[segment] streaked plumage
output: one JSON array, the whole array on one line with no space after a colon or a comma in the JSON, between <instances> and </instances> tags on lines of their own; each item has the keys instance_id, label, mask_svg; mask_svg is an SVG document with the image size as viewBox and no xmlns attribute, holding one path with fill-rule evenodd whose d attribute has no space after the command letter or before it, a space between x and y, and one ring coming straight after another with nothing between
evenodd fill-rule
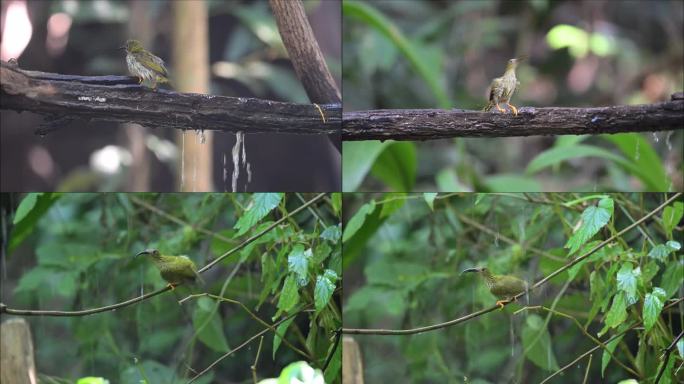
<instances>
[{"instance_id":1,"label":"streaked plumage","mask_svg":"<svg viewBox=\"0 0 684 384\"><path fill-rule=\"evenodd\" d=\"M509 103L518 83L515 73L515 70L519 62L523 58L509 59L504 75L502 77L496 78L492 81L490 88L489 101L483 111L489 111L495 106L501 113L506 111L499 106L500 103L504 103L510 107L515 116L517 113L517 108Z\"/></svg>"},{"instance_id":2,"label":"streaked plumage","mask_svg":"<svg viewBox=\"0 0 684 384\"><path fill-rule=\"evenodd\" d=\"M157 83L168 83L168 72L162 59L145 50L140 42L136 40L128 40L124 47L127 53L126 60L129 72L133 75L139 78L139 83L149 83L153 89L157 87Z\"/></svg>"}]
</instances>

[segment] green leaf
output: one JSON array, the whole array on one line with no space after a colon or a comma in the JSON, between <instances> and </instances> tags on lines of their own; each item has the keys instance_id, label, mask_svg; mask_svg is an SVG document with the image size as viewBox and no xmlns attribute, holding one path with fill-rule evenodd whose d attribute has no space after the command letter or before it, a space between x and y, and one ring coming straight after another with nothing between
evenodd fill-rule
<instances>
[{"instance_id":1,"label":"green leaf","mask_svg":"<svg viewBox=\"0 0 684 384\"><path fill-rule=\"evenodd\" d=\"M670 253L678 250L682 247L678 242L674 241L669 241L665 244L661 244L657 245L648 253L648 257L650 257L660 261L665 261Z\"/></svg>"},{"instance_id":2,"label":"green leaf","mask_svg":"<svg viewBox=\"0 0 684 384\"><path fill-rule=\"evenodd\" d=\"M529 174L537 173L547 167L559 164L570 159L586 157L597 157L612 161L620 164L628 162L627 160L618 155L599 147L579 144L580 145L570 145L558 147L554 147L548 150L542 152L533 159L528 165L526 171Z\"/></svg>"},{"instance_id":3,"label":"green leaf","mask_svg":"<svg viewBox=\"0 0 684 384\"><path fill-rule=\"evenodd\" d=\"M298 287L296 279L294 275L288 274L282 289L277 306L280 310L288 312L298 304L300 299L298 291Z\"/></svg>"},{"instance_id":4,"label":"green leaf","mask_svg":"<svg viewBox=\"0 0 684 384\"><path fill-rule=\"evenodd\" d=\"M672 297L678 290L684 280L684 275L682 272L682 266L676 262L672 267L666 269L661 280L660 285L666 294L666 299Z\"/></svg>"},{"instance_id":5,"label":"green leaf","mask_svg":"<svg viewBox=\"0 0 684 384\"><path fill-rule=\"evenodd\" d=\"M621 291L614 296L613 299L612 305L607 314L604 321L607 326L611 328L615 328L621 324L626 320L627 316L626 307L627 309L627 303L625 297L625 293Z\"/></svg>"},{"instance_id":6,"label":"green leaf","mask_svg":"<svg viewBox=\"0 0 684 384\"><path fill-rule=\"evenodd\" d=\"M403 141L401 142L393 142L385 148L373 164L371 172L377 178L381 180L392 189L399 192L411 191L415 183L417 168L416 148L414 143Z\"/></svg>"},{"instance_id":7,"label":"green leaf","mask_svg":"<svg viewBox=\"0 0 684 384\"><path fill-rule=\"evenodd\" d=\"M682 218L684 214L684 204L681 202L675 202L672 206L668 206L664 208L662 218L663 222L663 226L669 239L671 238L674 227L679 223Z\"/></svg>"},{"instance_id":8,"label":"green leaf","mask_svg":"<svg viewBox=\"0 0 684 384\"><path fill-rule=\"evenodd\" d=\"M215 303L212 299L205 297L198 298L198 304L192 316L193 326L199 340L209 348L217 352L226 352L230 349L224 334L222 327L223 322L219 313L214 310Z\"/></svg>"},{"instance_id":9,"label":"green leaf","mask_svg":"<svg viewBox=\"0 0 684 384\"><path fill-rule=\"evenodd\" d=\"M281 344L282 339L279 335L285 336L288 329L291 324L295 319L295 316L291 317L291 318L284 321L276 328L278 333L274 334L273 345L273 359L275 359L276 352Z\"/></svg>"},{"instance_id":10,"label":"green leaf","mask_svg":"<svg viewBox=\"0 0 684 384\"><path fill-rule=\"evenodd\" d=\"M637 275L633 268L632 264L629 262L625 262L620 269L617 274L617 285L619 290L625 292L626 296L627 304L630 305L636 303L638 300L636 293L637 293Z\"/></svg>"},{"instance_id":11,"label":"green leaf","mask_svg":"<svg viewBox=\"0 0 684 384\"><path fill-rule=\"evenodd\" d=\"M458 177L454 169L447 168L439 171L435 177L437 188L440 192L466 192L470 189L464 185L458 180Z\"/></svg>"},{"instance_id":12,"label":"green leaf","mask_svg":"<svg viewBox=\"0 0 684 384\"><path fill-rule=\"evenodd\" d=\"M434 203L435 197L439 194L435 193L423 193L423 196L426 202L432 211L434 211Z\"/></svg>"},{"instance_id":13,"label":"green leaf","mask_svg":"<svg viewBox=\"0 0 684 384\"><path fill-rule=\"evenodd\" d=\"M342 206L342 193L337 192L331 194L331 202L333 210L335 214L335 215L339 217L341 212Z\"/></svg>"},{"instance_id":14,"label":"green leaf","mask_svg":"<svg viewBox=\"0 0 684 384\"><path fill-rule=\"evenodd\" d=\"M375 208L375 201L371 200L371 201L361 206L348 222L344 229L343 234L343 242L345 242L351 238L363 225L366 219L366 216L373 212Z\"/></svg>"},{"instance_id":15,"label":"green leaf","mask_svg":"<svg viewBox=\"0 0 684 384\"><path fill-rule=\"evenodd\" d=\"M553 371L559 369L555 356L553 352L553 347L548 329L545 328L543 319L537 315L529 315L527 319L522 331L522 341L526 357L536 365L541 368L548 371ZM535 340L536 338L536 343L532 344Z\"/></svg>"},{"instance_id":16,"label":"green leaf","mask_svg":"<svg viewBox=\"0 0 684 384\"><path fill-rule=\"evenodd\" d=\"M235 225L234 228L238 230L236 236L241 236L256 224L272 210L277 207L282 199L283 195L282 193L255 193L253 195L251 203Z\"/></svg>"},{"instance_id":17,"label":"green leaf","mask_svg":"<svg viewBox=\"0 0 684 384\"><path fill-rule=\"evenodd\" d=\"M336 244L339 240L341 236L341 224L336 224L338 225L333 225L329 226L321 233L320 237L324 239L328 240L334 244Z\"/></svg>"},{"instance_id":18,"label":"green leaf","mask_svg":"<svg viewBox=\"0 0 684 384\"><path fill-rule=\"evenodd\" d=\"M297 283L300 288L308 284L309 278L308 276L309 262L313 256L312 250L310 248L305 250L304 246L300 244L296 244L288 256L288 271L294 273L297 278Z\"/></svg>"},{"instance_id":19,"label":"green leaf","mask_svg":"<svg viewBox=\"0 0 684 384\"><path fill-rule=\"evenodd\" d=\"M334 271L327 269L323 275L317 276L315 288L314 292L315 306L316 310L319 311L323 310L326 306L331 298L336 286L335 283L338 278Z\"/></svg>"},{"instance_id":20,"label":"green leaf","mask_svg":"<svg viewBox=\"0 0 684 384\"><path fill-rule=\"evenodd\" d=\"M601 376L603 379L604 375L605 369L610 361L611 361L611 357L609 353L605 350L603 350L602 359L601 372ZM612 354L615 350L615 349L620 342L624 336L623 334L612 341L606 344L606 349Z\"/></svg>"},{"instance_id":21,"label":"green leaf","mask_svg":"<svg viewBox=\"0 0 684 384\"><path fill-rule=\"evenodd\" d=\"M41 193L33 194L28 195L20 203L13 220L14 226L12 230L8 248L8 253L11 255L14 249L20 245L28 235L34 232L34 227L38 221L59 198L62 195L58 193Z\"/></svg>"},{"instance_id":22,"label":"green leaf","mask_svg":"<svg viewBox=\"0 0 684 384\"><path fill-rule=\"evenodd\" d=\"M359 141L355 142L343 142L343 154L342 158L343 164L343 192L353 192L357 190L372 167L376 159L391 142L389 141L382 142L378 141Z\"/></svg>"},{"instance_id":23,"label":"green leaf","mask_svg":"<svg viewBox=\"0 0 684 384\"><path fill-rule=\"evenodd\" d=\"M643 313L644 325L646 332L650 331L650 330L655 324L662 310L666 296L666 292L662 289L658 287L655 287L652 293L647 293L644 302Z\"/></svg>"},{"instance_id":24,"label":"green leaf","mask_svg":"<svg viewBox=\"0 0 684 384\"><path fill-rule=\"evenodd\" d=\"M644 191L668 191L672 188L670 179L668 176L660 156L655 150L649 140L639 133L621 133L623 134L601 135L599 137L615 144L627 159L627 163L618 163L628 171L641 180L644 185Z\"/></svg>"},{"instance_id":25,"label":"green leaf","mask_svg":"<svg viewBox=\"0 0 684 384\"><path fill-rule=\"evenodd\" d=\"M599 201L598 206L591 206L584 210L581 216L582 224L570 238L565 245L565 248L570 248L568 255L569 256L576 252L582 245L596 234L604 226L608 223L613 213L613 200L609 198L604 198Z\"/></svg>"}]
</instances>

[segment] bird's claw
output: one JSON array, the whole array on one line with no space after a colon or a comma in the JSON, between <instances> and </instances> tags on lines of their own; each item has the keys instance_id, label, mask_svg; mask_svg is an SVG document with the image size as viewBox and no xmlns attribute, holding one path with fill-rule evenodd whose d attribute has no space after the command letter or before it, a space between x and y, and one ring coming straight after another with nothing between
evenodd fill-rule
<instances>
[{"instance_id":1,"label":"bird's claw","mask_svg":"<svg viewBox=\"0 0 684 384\"><path fill-rule=\"evenodd\" d=\"M509 300L498 300L496 303L496 305L500 307L500 309L504 310L503 309L504 307L504 303L508 303L511 301Z\"/></svg>"},{"instance_id":2,"label":"bird's claw","mask_svg":"<svg viewBox=\"0 0 684 384\"><path fill-rule=\"evenodd\" d=\"M508 107L510 107L514 115L516 116L518 115L518 111L516 107L512 105L507 103Z\"/></svg>"}]
</instances>

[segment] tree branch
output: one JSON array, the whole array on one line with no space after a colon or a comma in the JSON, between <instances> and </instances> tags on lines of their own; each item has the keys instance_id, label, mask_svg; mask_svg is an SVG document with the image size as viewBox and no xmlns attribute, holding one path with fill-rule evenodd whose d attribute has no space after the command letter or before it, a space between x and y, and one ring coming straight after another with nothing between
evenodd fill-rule
<instances>
[{"instance_id":1,"label":"tree branch","mask_svg":"<svg viewBox=\"0 0 684 384\"><path fill-rule=\"evenodd\" d=\"M134 304L162 293L171 289L170 284L165 287L153 292L122 302L107 306L84 310L72 311L40 310L28 310L8 308L4 303L0 302L0 314L4 313L12 315L37 316L82 316L114 310L123 307ZM250 237L241 243L198 270L198 273L203 273L225 258L242 249L291 217L305 209L312 204L325 196L325 194L321 193L278 220L260 232Z\"/></svg>"},{"instance_id":2,"label":"tree branch","mask_svg":"<svg viewBox=\"0 0 684 384\"><path fill-rule=\"evenodd\" d=\"M242 98L178 92L161 89L155 91L138 85L134 77L120 76L75 76L23 70L10 63L0 62L1 90L1 108L22 111L26 110L46 116L47 125L36 133L45 134L74 119L99 120L136 123L149 127L168 127L180 129L199 129L232 132L258 133L327 134L339 133L342 107L338 104L320 105L320 112L317 105L297 104L250 98Z\"/></svg>"},{"instance_id":3,"label":"tree branch","mask_svg":"<svg viewBox=\"0 0 684 384\"><path fill-rule=\"evenodd\" d=\"M460 137L497 137L549 135L613 134L623 132L649 132L684 129L684 93L679 92L671 95L671 101L642 105L616 106L589 108L567 108L553 107L543 108L521 107L517 117L510 114L506 114L464 110L445 110L433 109L411 110L376 110L349 112L343 113L342 130L343 141L376 140L427 140Z\"/></svg>"},{"instance_id":4,"label":"tree branch","mask_svg":"<svg viewBox=\"0 0 684 384\"><path fill-rule=\"evenodd\" d=\"M329 70L305 13L303 4L299 1L289 0L268 0L272 9L280 35L287 50L296 73L305 90L310 101L315 103L332 104L342 104L341 94ZM329 136L330 142L334 145L338 152L342 152L338 120L338 130Z\"/></svg>"},{"instance_id":5,"label":"tree branch","mask_svg":"<svg viewBox=\"0 0 684 384\"><path fill-rule=\"evenodd\" d=\"M507 302L501 303L506 306L527 294L532 290L537 288L544 284L554 277L598 251L640 224L653 216L682 195L682 193L677 193L671 197L662 204L638 220L629 225L619 232L595 246L593 249L574 259L531 286L527 292L523 292L517 295ZM443 328L461 323L480 316L498 309L498 304L491 307L478 311L456 319L441 323L427 326L409 329L361 329L343 328L341 333L350 334L398 335L414 334Z\"/></svg>"}]
</instances>

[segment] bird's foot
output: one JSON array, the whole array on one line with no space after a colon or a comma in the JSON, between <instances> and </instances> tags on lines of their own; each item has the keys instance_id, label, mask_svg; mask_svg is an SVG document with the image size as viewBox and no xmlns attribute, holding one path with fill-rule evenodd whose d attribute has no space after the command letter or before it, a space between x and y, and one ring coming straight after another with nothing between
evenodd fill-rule
<instances>
[{"instance_id":1,"label":"bird's foot","mask_svg":"<svg viewBox=\"0 0 684 384\"><path fill-rule=\"evenodd\" d=\"M497 307L498 306L503 310L505 302L506 303L508 303L512 300L498 300L496 303Z\"/></svg>"},{"instance_id":2,"label":"bird's foot","mask_svg":"<svg viewBox=\"0 0 684 384\"><path fill-rule=\"evenodd\" d=\"M508 107L510 107L514 115L516 116L518 115L518 111L516 107L508 103L507 102Z\"/></svg>"},{"instance_id":3,"label":"bird's foot","mask_svg":"<svg viewBox=\"0 0 684 384\"><path fill-rule=\"evenodd\" d=\"M498 111L502 113L505 113L506 112L505 109L501 108L497 102L496 105L495 105Z\"/></svg>"},{"instance_id":4,"label":"bird's foot","mask_svg":"<svg viewBox=\"0 0 684 384\"><path fill-rule=\"evenodd\" d=\"M174 290L176 285L171 283L170 284L169 282L168 287L170 287L172 291Z\"/></svg>"}]
</instances>

